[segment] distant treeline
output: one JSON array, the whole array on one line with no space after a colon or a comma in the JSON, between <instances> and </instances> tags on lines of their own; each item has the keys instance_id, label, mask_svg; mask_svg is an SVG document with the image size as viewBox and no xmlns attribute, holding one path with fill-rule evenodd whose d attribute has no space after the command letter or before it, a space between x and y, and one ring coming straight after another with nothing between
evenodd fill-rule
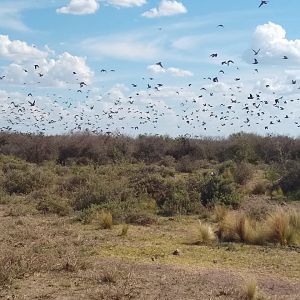
<instances>
[{"instance_id":1,"label":"distant treeline","mask_svg":"<svg viewBox=\"0 0 300 300\"><path fill-rule=\"evenodd\" d=\"M183 137L173 138L166 136L140 136L136 138L122 135L98 135L87 133L80 133L69 135L45 136L32 134L10 133L0 133L0 154L11 155L24 159L29 162L37 163L41 163L45 161L54 160L62 164L67 164L72 162L85 164L90 162L100 164L105 164L123 161L126 162L133 162L142 161L146 163L158 163L164 161L182 161L195 162L201 160L214 160L218 162L222 162L227 160L242 161L247 161L251 163L280 163L289 160L300 160L300 138L293 138L285 136L271 136L265 137L253 134L240 133L232 135L227 138L206 138L196 139Z\"/></svg>"}]
</instances>

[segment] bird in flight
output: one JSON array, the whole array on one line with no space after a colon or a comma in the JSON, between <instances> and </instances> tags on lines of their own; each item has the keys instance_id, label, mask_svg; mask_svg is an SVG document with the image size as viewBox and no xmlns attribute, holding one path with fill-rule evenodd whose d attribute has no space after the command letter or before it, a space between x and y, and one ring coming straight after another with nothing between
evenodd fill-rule
<instances>
[{"instance_id":1,"label":"bird in flight","mask_svg":"<svg viewBox=\"0 0 300 300\"><path fill-rule=\"evenodd\" d=\"M156 65L162 67L160 68L164 68L162 64L162 62L158 62L157 64L156 62Z\"/></svg>"},{"instance_id":2,"label":"bird in flight","mask_svg":"<svg viewBox=\"0 0 300 300\"><path fill-rule=\"evenodd\" d=\"M254 53L254 55L258 55L261 49L257 50L257 51L253 49L252 50Z\"/></svg>"},{"instance_id":3,"label":"bird in flight","mask_svg":"<svg viewBox=\"0 0 300 300\"><path fill-rule=\"evenodd\" d=\"M263 0L262 0L259 6L259 8L263 6L263 5L267 5L269 1Z\"/></svg>"},{"instance_id":4,"label":"bird in flight","mask_svg":"<svg viewBox=\"0 0 300 300\"><path fill-rule=\"evenodd\" d=\"M35 99L33 102L29 101L27 102L31 105L29 106L35 106Z\"/></svg>"}]
</instances>

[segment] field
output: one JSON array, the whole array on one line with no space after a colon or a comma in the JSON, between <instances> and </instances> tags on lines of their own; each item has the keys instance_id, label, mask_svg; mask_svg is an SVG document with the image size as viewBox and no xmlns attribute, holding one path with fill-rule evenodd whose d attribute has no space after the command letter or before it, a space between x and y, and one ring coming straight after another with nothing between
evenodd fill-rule
<instances>
[{"instance_id":1,"label":"field","mask_svg":"<svg viewBox=\"0 0 300 300\"><path fill-rule=\"evenodd\" d=\"M215 157L204 157L207 153L188 150L193 154L172 155L164 153L165 145L148 161L142 155L148 147L133 149L120 155L113 162L107 153L94 152L94 156L72 155L81 151L70 150L67 140L63 146L56 142L57 148L42 158L43 151L36 151L39 156L28 150L28 137L3 135L0 160L0 298L9 299L300 299L300 229L299 172L298 141L285 138L274 138L271 144L276 141L279 149L283 148L283 141L290 141L280 156L274 154L275 159L265 160L254 151L253 144L241 145L248 149L241 158L240 140L225 140L213 145L209 153ZM38 148L49 142L49 138L30 137L30 149ZM84 137L96 145L94 137ZM62 153L68 153L68 159L62 159ZM97 161L94 157L101 157L103 162ZM128 140L134 146L138 141ZM77 147L86 143L73 143ZM260 143L267 147L265 140Z\"/></svg>"}]
</instances>

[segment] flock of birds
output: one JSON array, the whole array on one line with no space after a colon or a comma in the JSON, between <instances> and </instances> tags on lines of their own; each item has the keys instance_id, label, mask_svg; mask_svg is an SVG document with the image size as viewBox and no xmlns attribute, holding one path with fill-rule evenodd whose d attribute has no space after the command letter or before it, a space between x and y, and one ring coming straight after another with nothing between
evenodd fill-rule
<instances>
[{"instance_id":1,"label":"flock of birds","mask_svg":"<svg viewBox=\"0 0 300 300\"><path fill-rule=\"evenodd\" d=\"M25 82L23 87L24 97L15 97L7 95L5 101L0 104L1 131L46 133L51 132L65 132L69 133L81 131L110 134L134 132L139 133L155 133L157 130L171 125L179 131L198 137L206 132L210 133L212 129L222 132L223 128L242 131L255 126L258 130L271 132L273 127L281 123L284 127L287 118L291 120L288 126L294 126L300 129L300 116L294 115L293 104L300 103L300 98L289 99L274 92L263 93L262 91L246 91L243 86L238 67L233 58L215 63L219 66L218 75L205 77L203 86L195 87L191 82L175 89L171 89L153 77L142 77L141 84L131 83L131 91L127 93L123 92L116 94L112 91L104 94L95 94L88 84L79 78L78 74L74 71L69 75L73 76L73 81L66 84L69 93L60 95L51 91L43 96L36 96L35 90L28 90L29 83ZM232 79L232 83L226 91L216 91L215 87L226 73L228 68L233 69L238 75ZM48 75L41 73L39 64L35 64L29 68L23 68L24 73L32 73L38 78L37 85ZM261 49L253 49L253 72L259 74L259 56ZM98 72L104 76L109 73L114 73L118 70L100 68ZM167 91L172 99L171 105L164 99L164 95ZM209 58L216 61L219 57L219 53L212 53ZM0 86L5 83L6 75L2 74L0 78ZM297 80L293 79L290 84L298 90ZM163 62L157 62L155 67L165 69ZM272 91L271 83L265 85L264 89ZM261 1L260 7L267 5L269 1ZM225 28L222 23L216 26L221 29ZM282 60L289 60L288 56L283 56Z\"/></svg>"}]
</instances>

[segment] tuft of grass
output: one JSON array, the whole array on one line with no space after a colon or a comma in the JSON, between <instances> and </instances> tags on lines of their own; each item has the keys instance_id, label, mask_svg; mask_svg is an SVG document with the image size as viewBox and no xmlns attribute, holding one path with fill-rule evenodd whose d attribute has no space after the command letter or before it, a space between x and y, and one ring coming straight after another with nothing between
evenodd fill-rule
<instances>
[{"instance_id":1,"label":"tuft of grass","mask_svg":"<svg viewBox=\"0 0 300 300\"><path fill-rule=\"evenodd\" d=\"M231 212L227 214L223 220L219 222L217 233L220 240L227 242L237 242L261 245L269 243L275 244L279 244L283 246L292 245L298 245L300 242L300 213L296 211L285 211L280 209L268 215L266 220L258 222L242 213L236 212Z\"/></svg>"},{"instance_id":2,"label":"tuft of grass","mask_svg":"<svg viewBox=\"0 0 300 300\"><path fill-rule=\"evenodd\" d=\"M117 272L115 271L105 271L101 278L101 282L108 284L115 284L117 281Z\"/></svg>"},{"instance_id":3,"label":"tuft of grass","mask_svg":"<svg viewBox=\"0 0 300 300\"><path fill-rule=\"evenodd\" d=\"M128 224L124 224L122 227L121 231L120 236L127 236L129 228L129 225Z\"/></svg>"},{"instance_id":4,"label":"tuft of grass","mask_svg":"<svg viewBox=\"0 0 300 300\"><path fill-rule=\"evenodd\" d=\"M216 205L213 212L213 216L215 221L218 222L223 221L227 215L228 213L228 208L223 205Z\"/></svg>"},{"instance_id":5,"label":"tuft of grass","mask_svg":"<svg viewBox=\"0 0 300 300\"><path fill-rule=\"evenodd\" d=\"M285 211L280 209L271 214L270 214L266 221L266 228L267 238L269 242L277 243L284 246L289 245L295 245L299 243L299 234L300 214L293 211Z\"/></svg>"},{"instance_id":6,"label":"tuft of grass","mask_svg":"<svg viewBox=\"0 0 300 300\"><path fill-rule=\"evenodd\" d=\"M261 232L256 228L259 228L254 220L247 216L243 213L237 212L229 212L225 217L219 224L217 233L220 240L227 242L238 242L250 244L261 244L260 240L262 239Z\"/></svg>"},{"instance_id":7,"label":"tuft of grass","mask_svg":"<svg viewBox=\"0 0 300 300\"><path fill-rule=\"evenodd\" d=\"M101 229L112 229L113 223L113 221L112 214L109 212L102 211L97 214L96 221Z\"/></svg>"},{"instance_id":8,"label":"tuft of grass","mask_svg":"<svg viewBox=\"0 0 300 300\"><path fill-rule=\"evenodd\" d=\"M257 281L254 279L250 279L245 283L244 292L244 298L248 300L253 300L257 299L258 289L257 285Z\"/></svg>"},{"instance_id":9,"label":"tuft of grass","mask_svg":"<svg viewBox=\"0 0 300 300\"><path fill-rule=\"evenodd\" d=\"M199 222L192 235L190 243L195 245L206 244L212 243L216 238L216 237L212 228L209 224L206 223L202 223L199 219Z\"/></svg>"}]
</instances>

